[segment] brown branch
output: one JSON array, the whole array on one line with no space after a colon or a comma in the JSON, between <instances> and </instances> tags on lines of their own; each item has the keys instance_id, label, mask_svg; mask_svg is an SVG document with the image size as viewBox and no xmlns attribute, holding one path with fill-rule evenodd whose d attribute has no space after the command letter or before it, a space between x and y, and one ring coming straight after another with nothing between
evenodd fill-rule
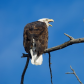
<instances>
[{"instance_id":1,"label":"brown branch","mask_svg":"<svg viewBox=\"0 0 84 84\"><path fill-rule=\"evenodd\" d=\"M70 67L73 72L74 73L68 72L64 74L74 74L77 79L80 83L81 84L83 84L78 77L75 72L74 69L72 69L71 65Z\"/></svg>"},{"instance_id":2,"label":"brown branch","mask_svg":"<svg viewBox=\"0 0 84 84\"><path fill-rule=\"evenodd\" d=\"M66 36L70 38L70 40L71 40L75 39L71 36L65 33L64 33Z\"/></svg>"},{"instance_id":3,"label":"brown branch","mask_svg":"<svg viewBox=\"0 0 84 84\"><path fill-rule=\"evenodd\" d=\"M67 34L64 33L66 36L70 38L70 40L60 45L50 48L44 50L44 53L48 53L54 51L61 49L73 44L79 43L83 43L84 42L84 38L75 39ZM25 54L21 57L28 57L28 54Z\"/></svg>"},{"instance_id":4,"label":"brown branch","mask_svg":"<svg viewBox=\"0 0 84 84\"><path fill-rule=\"evenodd\" d=\"M23 56L21 56L21 58L25 57L29 57L29 54L25 54L23 53L22 52Z\"/></svg>"},{"instance_id":5,"label":"brown branch","mask_svg":"<svg viewBox=\"0 0 84 84\"><path fill-rule=\"evenodd\" d=\"M46 53L58 50L66 47L73 44L79 43L83 43L84 42L84 38L75 39L72 37L68 35L67 36L71 39L73 40L70 40L60 45L47 49L44 50L44 53Z\"/></svg>"},{"instance_id":6,"label":"brown branch","mask_svg":"<svg viewBox=\"0 0 84 84\"><path fill-rule=\"evenodd\" d=\"M28 55L25 67L22 74L21 79L21 84L23 84L24 78L25 73L29 63L29 58L30 60L29 56L30 55ZM23 55L25 55L24 53Z\"/></svg>"},{"instance_id":7,"label":"brown branch","mask_svg":"<svg viewBox=\"0 0 84 84\"><path fill-rule=\"evenodd\" d=\"M50 70L51 80L51 84L53 84L52 79L52 75L51 64L52 64L51 61L51 56L49 51L49 66Z\"/></svg>"},{"instance_id":8,"label":"brown branch","mask_svg":"<svg viewBox=\"0 0 84 84\"><path fill-rule=\"evenodd\" d=\"M84 38L75 39L67 34L64 33L66 36L70 38L70 40L60 45L47 49L44 50L44 53L50 53L50 52L58 50L66 47L73 44L80 43L84 42ZM29 54L24 54L24 52L22 58L25 57L27 57L27 61L23 72L22 75L21 80L21 84L23 84L24 76L29 62ZM52 76L51 75L51 77L52 77Z\"/></svg>"}]
</instances>

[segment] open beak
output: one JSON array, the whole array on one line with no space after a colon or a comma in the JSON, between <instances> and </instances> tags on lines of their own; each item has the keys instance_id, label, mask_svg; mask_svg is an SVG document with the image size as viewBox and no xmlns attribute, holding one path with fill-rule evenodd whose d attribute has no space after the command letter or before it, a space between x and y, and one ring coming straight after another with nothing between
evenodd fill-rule
<instances>
[{"instance_id":1,"label":"open beak","mask_svg":"<svg viewBox=\"0 0 84 84\"><path fill-rule=\"evenodd\" d=\"M48 19L48 24L50 22L54 22L54 20L52 19ZM50 24L48 25L52 27L52 25Z\"/></svg>"}]
</instances>

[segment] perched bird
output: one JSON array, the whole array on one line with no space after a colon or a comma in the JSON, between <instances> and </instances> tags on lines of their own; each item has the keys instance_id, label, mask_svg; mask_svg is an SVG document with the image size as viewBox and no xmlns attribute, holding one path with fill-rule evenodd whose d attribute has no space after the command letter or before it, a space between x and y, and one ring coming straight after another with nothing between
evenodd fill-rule
<instances>
[{"instance_id":1,"label":"perched bird","mask_svg":"<svg viewBox=\"0 0 84 84\"><path fill-rule=\"evenodd\" d=\"M43 18L41 19L40 19L37 21L29 23L24 27L23 40L23 44L26 52L30 54L31 62L32 64L37 65L41 65L43 60L42 54L43 54L45 49L47 48L48 44L48 27L53 25L49 24L49 22L54 22L54 20L53 19Z\"/></svg>"}]
</instances>

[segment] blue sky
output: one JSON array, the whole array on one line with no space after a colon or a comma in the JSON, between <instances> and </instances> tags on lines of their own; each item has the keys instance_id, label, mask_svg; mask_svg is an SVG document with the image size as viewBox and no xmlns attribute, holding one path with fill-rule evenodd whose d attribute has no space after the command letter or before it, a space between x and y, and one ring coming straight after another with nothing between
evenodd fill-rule
<instances>
[{"instance_id":1,"label":"blue sky","mask_svg":"<svg viewBox=\"0 0 84 84\"><path fill-rule=\"evenodd\" d=\"M66 33L74 37L75 39L84 37L84 24L83 20L84 16L84 0L40 0L0 0L0 84L20 84L21 76L26 62L26 58L21 58L22 54L22 53L26 53L23 46L23 34L24 26L28 23L35 21L36 21L41 18L50 18L54 19L54 23L50 23L54 26L48 28L49 34L48 48L50 48L61 44L69 40L70 39L63 34ZM57 51L51 52L52 71L53 77L53 84L79 84L79 83L74 75L70 74L71 75L64 74L67 72L72 72L70 69L70 64L82 82L83 84L84 82L84 43L78 43L80 44L75 44L67 47L63 49ZM24 84L51 84L50 77L50 73L48 63L48 54L44 54L43 57L43 64L40 66L36 66L29 63L29 65L24 78Z\"/></svg>"}]
</instances>

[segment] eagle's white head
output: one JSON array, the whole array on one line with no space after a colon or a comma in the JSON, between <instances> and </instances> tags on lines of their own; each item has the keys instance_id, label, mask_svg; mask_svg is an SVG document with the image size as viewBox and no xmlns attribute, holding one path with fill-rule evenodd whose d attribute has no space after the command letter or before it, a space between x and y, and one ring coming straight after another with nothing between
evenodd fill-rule
<instances>
[{"instance_id":1,"label":"eagle's white head","mask_svg":"<svg viewBox=\"0 0 84 84\"><path fill-rule=\"evenodd\" d=\"M37 21L45 22L47 26L48 27L53 25L49 24L49 22L54 22L54 20L53 19L43 18L41 19L40 19Z\"/></svg>"}]
</instances>

